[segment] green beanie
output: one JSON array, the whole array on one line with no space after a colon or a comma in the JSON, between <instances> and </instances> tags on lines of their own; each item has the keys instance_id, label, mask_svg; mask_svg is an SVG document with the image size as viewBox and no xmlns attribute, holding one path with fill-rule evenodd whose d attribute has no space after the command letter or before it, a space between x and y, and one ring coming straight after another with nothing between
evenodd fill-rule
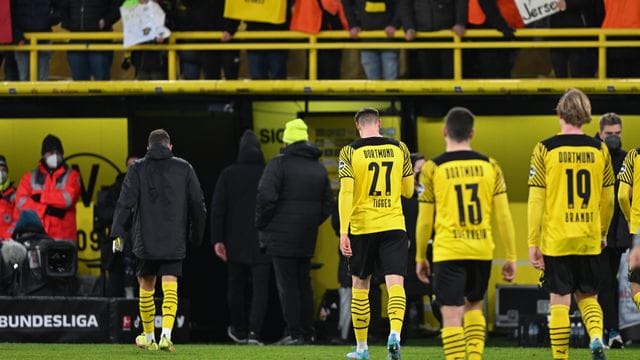
<instances>
[{"instance_id":1,"label":"green beanie","mask_svg":"<svg viewBox=\"0 0 640 360\"><path fill-rule=\"evenodd\" d=\"M300 141L307 141L308 139L307 126L302 119L295 119L286 123L284 132L283 137L283 142L287 144L291 144Z\"/></svg>"}]
</instances>

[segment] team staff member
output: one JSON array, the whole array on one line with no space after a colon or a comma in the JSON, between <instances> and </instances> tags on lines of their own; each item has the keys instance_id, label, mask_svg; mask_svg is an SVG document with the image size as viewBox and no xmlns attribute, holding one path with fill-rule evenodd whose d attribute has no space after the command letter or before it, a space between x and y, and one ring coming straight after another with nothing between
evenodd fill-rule
<instances>
[{"instance_id":1,"label":"team staff member","mask_svg":"<svg viewBox=\"0 0 640 360\"><path fill-rule=\"evenodd\" d=\"M619 184L620 184L617 195L622 212L629 223L629 229L631 234L635 234L633 242L633 246L629 258L630 271L629 278L634 302L640 310L640 209L640 192L640 186L636 185L640 182L640 148L635 148L628 152L618 175Z\"/></svg>"},{"instance_id":2,"label":"team staff member","mask_svg":"<svg viewBox=\"0 0 640 360\"><path fill-rule=\"evenodd\" d=\"M48 235L55 240L63 240L76 241L77 235L75 206L81 193L80 176L78 172L67 165L63 158L64 153L61 140L53 135L47 135L43 141L41 151L42 157L38 164L37 168L27 173L22 177L16 193L16 205L13 218L18 219L21 212L28 209L35 211L40 218Z\"/></svg>"},{"instance_id":3,"label":"team staff member","mask_svg":"<svg viewBox=\"0 0 640 360\"><path fill-rule=\"evenodd\" d=\"M13 222L13 215L15 204L16 189L13 185L13 183L9 178L9 172L6 158L2 155L0 155L0 239L10 239L11 237L14 225Z\"/></svg>"},{"instance_id":4,"label":"team staff member","mask_svg":"<svg viewBox=\"0 0 640 360\"><path fill-rule=\"evenodd\" d=\"M357 344L356 351L346 355L350 359L368 359L367 335L370 318L370 313L368 293L373 270L379 265L384 275L389 295L388 310L390 325L390 332L387 345L389 359L400 359L400 335L404 317L406 302L404 287L404 279L408 262L408 242L401 202L401 195L407 198L412 197L414 190L413 170L408 149L404 143L380 136L381 119L377 110L370 108L364 108L355 115L355 124L361 138L342 148L339 157L339 174L340 182L339 205L340 227L340 248L343 255L349 258L350 271L352 276L352 318Z\"/></svg>"},{"instance_id":5,"label":"team staff member","mask_svg":"<svg viewBox=\"0 0 640 360\"><path fill-rule=\"evenodd\" d=\"M569 310L572 294L574 295L591 341L590 347L593 359L605 359L603 341L603 317L601 308L597 300L597 294L601 285L600 255L613 213L615 179L612 168L610 155L605 143L584 134L582 125L591 122L591 104L586 95L577 89L570 89L558 100L557 111L561 130L560 134L539 142L533 152L529 177L528 219L529 223L529 260L535 268L544 271L541 280L543 288L550 292L551 311L549 327L553 359L567 359L569 355L569 341L570 333Z\"/></svg>"},{"instance_id":6,"label":"team staff member","mask_svg":"<svg viewBox=\"0 0 640 360\"><path fill-rule=\"evenodd\" d=\"M424 190L419 198L419 212L417 229L416 272L419 279L427 284L430 270L426 257L428 240L435 224L435 238L433 243L434 283L436 297L441 305L443 320L442 336L445 359L465 359L465 354L469 360L482 359L485 339L486 321L481 308L490 276L494 245L491 221L493 210L499 220L496 224L505 248L506 260L502 270L504 280L513 281L516 270L516 256L514 231L503 174L501 169L495 160L472 150L470 143L473 133L474 116L468 109L456 107L450 110L445 119L444 133L446 144L446 152L426 162L422 169L421 180Z\"/></svg>"},{"instance_id":7,"label":"team staff member","mask_svg":"<svg viewBox=\"0 0 640 360\"><path fill-rule=\"evenodd\" d=\"M182 262L186 255L187 236L191 236L191 242L196 246L200 244L203 238L206 218L206 209L200 184L193 168L187 161L173 156L169 134L163 128L151 132L148 139L147 153L143 159L137 161L130 167L124 180L114 215L110 236L115 239L113 243L114 251L123 251L122 239L131 231L133 242L133 252L138 259L139 304L144 333L136 337L136 346L150 350L176 351L171 339L171 335L178 304L177 281L182 272ZM162 314L162 332L160 342L155 341L154 319L156 310L153 298L157 276L161 276L163 293Z\"/></svg>"}]
</instances>

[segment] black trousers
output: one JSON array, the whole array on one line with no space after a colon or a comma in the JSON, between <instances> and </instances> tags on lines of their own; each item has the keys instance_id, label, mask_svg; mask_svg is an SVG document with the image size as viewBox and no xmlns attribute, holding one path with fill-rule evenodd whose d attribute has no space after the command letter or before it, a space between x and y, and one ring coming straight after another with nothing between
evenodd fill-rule
<instances>
[{"instance_id":1,"label":"black trousers","mask_svg":"<svg viewBox=\"0 0 640 360\"><path fill-rule=\"evenodd\" d=\"M570 77L575 78L593 78L597 70L597 50L593 49L550 49L550 56L556 78L566 78Z\"/></svg>"},{"instance_id":2,"label":"black trousers","mask_svg":"<svg viewBox=\"0 0 640 360\"><path fill-rule=\"evenodd\" d=\"M604 331L614 330L619 331L619 298L617 272L620 264L621 256L625 249L605 247L601 254L602 274L601 278L603 282L602 286L598 295L598 300L602 308L604 320Z\"/></svg>"},{"instance_id":3,"label":"black trousers","mask_svg":"<svg viewBox=\"0 0 640 360\"><path fill-rule=\"evenodd\" d=\"M269 284L271 273L271 264L267 263L263 264L246 264L229 262L228 267L228 301L230 310L231 326L239 333L247 334L247 330L256 333L259 337L267 309L268 299ZM251 284L251 296L249 301L248 292L248 285ZM247 306L250 310L248 318L247 316Z\"/></svg>"},{"instance_id":4,"label":"black trousers","mask_svg":"<svg viewBox=\"0 0 640 360\"><path fill-rule=\"evenodd\" d=\"M453 79L453 50L413 50L409 52L408 60L409 64L410 78L423 79Z\"/></svg>"},{"instance_id":5,"label":"black trousers","mask_svg":"<svg viewBox=\"0 0 640 360\"><path fill-rule=\"evenodd\" d=\"M310 270L310 258L299 258L273 257L273 261L277 284L283 315L286 325L287 334L294 338L300 338L313 335L313 294L311 285Z\"/></svg>"}]
</instances>

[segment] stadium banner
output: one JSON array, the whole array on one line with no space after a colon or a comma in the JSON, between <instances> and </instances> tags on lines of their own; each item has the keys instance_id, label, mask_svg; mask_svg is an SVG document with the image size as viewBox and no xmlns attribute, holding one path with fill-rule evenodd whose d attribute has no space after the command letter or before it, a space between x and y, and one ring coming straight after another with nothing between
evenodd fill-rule
<instances>
[{"instance_id":1,"label":"stadium banner","mask_svg":"<svg viewBox=\"0 0 640 360\"><path fill-rule=\"evenodd\" d=\"M629 249L621 257L621 259L618 273L619 285L619 326L621 330L640 324L640 314L633 300L630 285L628 278L628 269Z\"/></svg>"},{"instance_id":2,"label":"stadium banner","mask_svg":"<svg viewBox=\"0 0 640 360\"><path fill-rule=\"evenodd\" d=\"M236 0L234 1L225 1L224 13L224 17L234 19L245 21L253 21L277 24L281 24L285 22L287 5L288 1L286 0Z\"/></svg>"},{"instance_id":3,"label":"stadium banner","mask_svg":"<svg viewBox=\"0 0 640 360\"><path fill-rule=\"evenodd\" d=\"M99 237L93 226L93 209L98 190L115 182L116 176L124 170L128 149L127 118L76 118L22 119L0 118L0 141L3 145L1 154L6 157L9 167L9 174L16 187L23 174L34 169L41 156L41 143L46 134L53 134L61 138L66 162L80 172L82 192L76 207L77 213L78 274L96 276L100 273L99 266L100 260Z\"/></svg>"},{"instance_id":4,"label":"stadium banner","mask_svg":"<svg viewBox=\"0 0 640 360\"><path fill-rule=\"evenodd\" d=\"M534 22L554 14L560 11L557 0L514 0L524 23L527 24Z\"/></svg>"},{"instance_id":5,"label":"stadium banner","mask_svg":"<svg viewBox=\"0 0 640 360\"><path fill-rule=\"evenodd\" d=\"M110 301L110 341L114 343L134 343L136 337L143 332L142 325L139 314L139 306L137 298L128 299L122 298L112 298ZM190 305L189 300L180 298L178 302L178 307L175 319L174 327L172 333L172 339L174 342L185 343L189 341ZM162 328L162 318L161 314L162 304L162 299L156 298L155 300L157 312L155 319L155 328L158 332L156 335L158 339Z\"/></svg>"},{"instance_id":6,"label":"stadium banner","mask_svg":"<svg viewBox=\"0 0 640 360\"><path fill-rule=\"evenodd\" d=\"M78 343L101 343L109 341L109 303L107 298L73 298L51 297L0 297L0 342L55 342Z\"/></svg>"}]
</instances>

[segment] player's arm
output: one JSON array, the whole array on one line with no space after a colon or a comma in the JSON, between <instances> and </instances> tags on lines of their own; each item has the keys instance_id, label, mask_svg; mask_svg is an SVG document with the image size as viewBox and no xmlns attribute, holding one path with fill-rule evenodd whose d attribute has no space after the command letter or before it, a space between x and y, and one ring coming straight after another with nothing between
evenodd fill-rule
<instances>
[{"instance_id":1,"label":"player's arm","mask_svg":"<svg viewBox=\"0 0 640 360\"><path fill-rule=\"evenodd\" d=\"M619 204L621 210L628 223L630 221L631 205L631 199L632 189L633 189L630 185L626 183L621 181L619 184L619 188L618 190L617 197Z\"/></svg>"},{"instance_id":2,"label":"player's arm","mask_svg":"<svg viewBox=\"0 0 640 360\"><path fill-rule=\"evenodd\" d=\"M509 200L506 192L499 194L494 197L494 211L497 219L500 219L495 224L503 244L505 251L506 260L514 262L517 261L516 245L515 240L515 232L511 212L509 206Z\"/></svg>"},{"instance_id":3,"label":"player's arm","mask_svg":"<svg viewBox=\"0 0 640 360\"><path fill-rule=\"evenodd\" d=\"M339 211L340 235L348 234L349 227L352 210L353 202L353 194L354 182L353 178L348 177L344 177L340 179L340 188L338 201Z\"/></svg>"},{"instance_id":4,"label":"player's arm","mask_svg":"<svg viewBox=\"0 0 640 360\"><path fill-rule=\"evenodd\" d=\"M603 174L603 187L601 195L600 204L601 234L603 241L606 241L606 237L614 212L615 198L614 187L616 178L613 172L611 159L609 151L604 142L602 145L602 151L604 155L605 162L605 166Z\"/></svg>"},{"instance_id":5,"label":"player's arm","mask_svg":"<svg viewBox=\"0 0 640 360\"><path fill-rule=\"evenodd\" d=\"M414 188L415 184L414 180L413 167L410 157L410 153L408 149L404 143L401 143L401 147L403 151L403 175L401 189L401 195L406 198L411 198L414 194Z\"/></svg>"},{"instance_id":6,"label":"player's arm","mask_svg":"<svg viewBox=\"0 0 640 360\"><path fill-rule=\"evenodd\" d=\"M528 236L527 236L529 251L529 259L532 265L537 269L544 269L544 261L539 247L540 245L543 219L546 197L546 175L545 162L546 148L542 143L538 143L534 149L531 160L531 164L528 183L529 187L528 206Z\"/></svg>"},{"instance_id":7,"label":"player's arm","mask_svg":"<svg viewBox=\"0 0 640 360\"><path fill-rule=\"evenodd\" d=\"M419 208L416 226L416 274L419 280L425 283L429 283L430 267L426 257L428 242L432 235L435 221L435 199L432 179L436 164L431 161L427 161L423 167L422 171L419 176L419 180L424 188L423 192L419 195Z\"/></svg>"}]
</instances>

